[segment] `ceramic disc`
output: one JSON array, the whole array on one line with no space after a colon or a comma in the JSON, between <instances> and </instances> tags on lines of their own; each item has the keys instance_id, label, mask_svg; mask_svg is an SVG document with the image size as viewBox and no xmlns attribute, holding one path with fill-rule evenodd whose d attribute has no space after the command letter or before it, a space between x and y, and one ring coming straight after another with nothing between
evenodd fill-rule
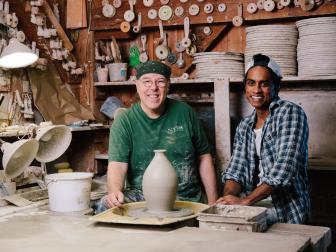
<instances>
[{"instance_id":1,"label":"ceramic disc","mask_svg":"<svg viewBox=\"0 0 336 252\"><path fill-rule=\"evenodd\" d=\"M213 16L208 16L207 19L207 23L213 23L214 19L213 20Z\"/></svg>"},{"instance_id":2,"label":"ceramic disc","mask_svg":"<svg viewBox=\"0 0 336 252\"><path fill-rule=\"evenodd\" d=\"M166 5L164 5L160 7L158 14L160 19L164 21L165 21L169 20L172 16L173 12L170 6Z\"/></svg>"},{"instance_id":3,"label":"ceramic disc","mask_svg":"<svg viewBox=\"0 0 336 252\"><path fill-rule=\"evenodd\" d=\"M22 43L25 41L25 35L23 31L18 31L16 35L17 40Z\"/></svg>"},{"instance_id":4,"label":"ceramic disc","mask_svg":"<svg viewBox=\"0 0 336 252\"><path fill-rule=\"evenodd\" d=\"M275 8L275 2L272 0L266 0L264 3L264 10L270 12L274 10Z\"/></svg>"},{"instance_id":5,"label":"ceramic disc","mask_svg":"<svg viewBox=\"0 0 336 252\"><path fill-rule=\"evenodd\" d=\"M148 18L152 20L157 18L157 10L153 9L150 9L148 12L147 17L148 15Z\"/></svg>"},{"instance_id":6,"label":"ceramic disc","mask_svg":"<svg viewBox=\"0 0 336 252\"><path fill-rule=\"evenodd\" d=\"M309 11L313 9L315 4L314 0L300 0L300 5L302 10L307 11Z\"/></svg>"},{"instance_id":7,"label":"ceramic disc","mask_svg":"<svg viewBox=\"0 0 336 252\"><path fill-rule=\"evenodd\" d=\"M205 4L204 8L204 12L207 14L208 14L212 13L214 8L212 4L210 3L206 4Z\"/></svg>"},{"instance_id":8,"label":"ceramic disc","mask_svg":"<svg viewBox=\"0 0 336 252\"><path fill-rule=\"evenodd\" d=\"M241 26L243 23L243 18L240 16L235 16L232 20L233 25L237 27Z\"/></svg>"},{"instance_id":9,"label":"ceramic disc","mask_svg":"<svg viewBox=\"0 0 336 252\"><path fill-rule=\"evenodd\" d=\"M291 0L280 0L281 5L286 7L290 5L291 4Z\"/></svg>"},{"instance_id":10,"label":"ceramic disc","mask_svg":"<svg viewBox=\"0 0 336 252\"><path fill-rule=\"evenodd\" d=\"M193 16L194 16L198 15L200 10L198 5L196 4L192 4L189 8L189 14Z\"/></svg>"},{"instance_id":11,"label":"ceramic disc","mask_svg":"<svg viewBox=\"0 0 336 252\"><path fill-rule=\"evenodd\" d=\"M127 10L126 12L125 10L124 16L124 20L128 22L132 22L135 18L135 13L131 10Z\"/></svg>"},{"instance_id":12,"label":"ceramic disc","mask_svg":"<svg viewBox=\"0 0 336 252\"><path fill-rule=\"evenodd\" d=\"M280 1L276 3L277 9L280 10L284 8L285 6L284 7Z\"/></svg>"},{"instance_id":13,"label":"ceramic disc","mask_svg":"<svg viewBox=\"0 0 336 252\"><path fill-rule=\"evenodd\" d=\"M124 22L126 21L122 22L120 25L120 28L122 32L129 32L131 27L129 22Z\"/></svg>"},{"instance_id":14,"label":"ceramic disc","mask_svg":"<svg viewBox=\"0 0 336 252\"><path fill-rule=\"evenodd\" d=\"M208 36L211 35L212 31L210 27L209 26L205 26L203 29L203 33Z\"/></svg>"},{"instance_id":15,"label":"ceramic disc","mask_svg":"<svg viewBox=\"0 0 336 252\"><path fill-rule=\"evenodd\" d=\"M251 14L257 13L256 12L258 9L257 5L254 3L249 3L247 6L247 12Z\"/></svg>"},{"instance_id":16,"label":"ceramic disc","mask_svg":"<svg viewBox=\"0 0 336 252\"><path fill-rule=\"evenodd\" d=\"M121 0L113 0L113 6L116 8L120 8L122 4Z\"/></svg>"},{"instance_id":17,"label":"ceramic disc","mask_svg":"<svg viewBox=\"0 0 336 252\"><path fill-rule=\"evenodd\" d=\"M225 12L226 8L226 4L224 3L222 3L218 5L218 11L221 12Z\"/></svg>"},{"instance_id":18,"label":"ceramic disc","mask_svg":"<svg viewBox=\"0 0 336 252\"><path fill-rule=\"evenodd\" d=\"M265 0L258 0L257 2L257 6L259 10L263 10L264 8L264 4Z\"/></svg>"},{"instance_id":19,"label":"ceramic disc","mask_svg":"<svg viewBox=\"0 0 336 252\"><path fill-rule=\"evenodd\" d=\"M154 0L143 0L143 2L144 6L149 7L151 7L153 4Z\"/></svg>"},{"instance_id":20,"label":"ceramic disc","mask_svg":"<svg viewBox=\"0 0 336 252\"><path fill-rule=\"evenodd\" d=\"M168 54L169 52L167 47L162 45L160 45L156 47L155 50L155 54L159 60L160 59L163 60L167 58L168 56Z\"/></svg>"},{"instance_id":21,"label":"ceramic disc","mask_svg":"<svg viewBox=\"0 0 336 252\"><path fill-rule=\"evenodd\" d=\"M102 12L103 16L109 18L114 16L116 12L115 8L110 4L107 4L103 6Z\"/></svg>"},{"instance_id":22,"label":"ceramic disc","mask_svg":"<svg viewBox=\"0 0 336 252\"><path fill-rule=\"evenodd\" d=\"M176 7L175 11L175 15L179 17L181 17L182 16L184 12L184 8L181 6L177 6L179 7Z\"/></svg>"}]
</instances>

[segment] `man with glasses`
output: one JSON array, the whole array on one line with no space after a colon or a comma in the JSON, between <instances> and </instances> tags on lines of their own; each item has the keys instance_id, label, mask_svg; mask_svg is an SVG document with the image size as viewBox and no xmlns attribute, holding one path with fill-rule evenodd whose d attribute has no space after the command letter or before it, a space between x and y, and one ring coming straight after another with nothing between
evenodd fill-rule
<instances>
[{"instance_id":1,"label":"man with glasses","mask_svg":"<svg viewBox=\"0 0 336 252\"><path fill-rule=\"evenodd\" d=\"M167 98L171 69L166 65L157 61L149 61L138 66L135 84L140 101L124 112L114 121L110 131L108 177L108 195L102 198L98 212L114 206L119 206L124 203L144 200L142 192L142 180L144 172L154 156L154 149L165 149L168 158L176 170L178 177L178 184L177 199L198 202L205 201L202 197L201 181L204 187L207 198L209 204L213 204L217 198L216 177L207 139L195 112L185 103ZM123 186L127 177L127 187Z\"/></svg>"},{"instance_id":2,"label":"man with glasses","mask_svg":"<svg viewBox=\"0 0 336 252\"><path fill-rule=\"evenodd\" d=\"M308 191L307 165L308 157L308 125L306 115L302 108L291 102L280 99L278 95L282 76L279 65L272 59L266 55L258 54L246 65L244 84L245 88L245 95L248 101L254 109L253 113L241 121L236 131L233 152L229 165L223 173L224 189L224 196L218 199L217 203L232 205L252 205L268 198L271 204L268 210L267 220L270 225L275 222L300 223L307 221L310 213L310 201Z\"/></svg>"}]
</instances>

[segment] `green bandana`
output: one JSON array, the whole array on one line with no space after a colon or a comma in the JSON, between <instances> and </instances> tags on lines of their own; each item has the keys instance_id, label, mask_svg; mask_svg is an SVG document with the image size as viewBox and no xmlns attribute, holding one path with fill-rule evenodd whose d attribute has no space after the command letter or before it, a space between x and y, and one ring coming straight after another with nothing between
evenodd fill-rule
<instances>
[{"instance_id":1,"label":"green bandana","mask_svg":"<svg viewBox=\"0 0 336 252\"><path fill-rule=\"evenodd\" d=\"M149 62L142 63L137 66L137 72L136 76L138 80L142 75L149 73L155 73L160 74L164 76L169 80L171 74L171 70L169 66L165 65L165 64L158 61L147 61Z\"/></svg>"}]
</instances>

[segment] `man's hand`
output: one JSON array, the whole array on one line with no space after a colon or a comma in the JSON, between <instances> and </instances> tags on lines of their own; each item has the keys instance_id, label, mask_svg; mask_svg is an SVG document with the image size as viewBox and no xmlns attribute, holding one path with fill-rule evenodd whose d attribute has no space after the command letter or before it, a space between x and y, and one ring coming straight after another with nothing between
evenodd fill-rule
<instances>
[{"instance_id":1,"label":"man's hand","mask_svg":"<svg viewBox=\"0 0 336 252\"><path fill-rule=\"evenodd\" d=\"M230 195L225 195L227 196L220 197L216 202L216 204L234 205L248 205L247 201L243 198L240 198L236 196Z\"/></svg>"},{"instance_id":2,"label":"man's hand","mask_svg":"<svg viewBox=\"0 0 336 252\"><path fill-rule=\"evenodd\" d=\"M116 192L113 192L106 195L104 201L104 205L109 208L111 208L117 206L121 206L124 202L124 194L120 191Z\"/></svg>"}]
</instances>

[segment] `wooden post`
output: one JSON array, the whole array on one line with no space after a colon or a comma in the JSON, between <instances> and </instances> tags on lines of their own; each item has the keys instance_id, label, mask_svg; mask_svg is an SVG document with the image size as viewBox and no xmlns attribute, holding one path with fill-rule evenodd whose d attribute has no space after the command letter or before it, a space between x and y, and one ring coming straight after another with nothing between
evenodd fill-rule
<instances>
[{"instance_id":1,"label":"wooden post","mask_svg":"<svg viewBox=\"0 0 336 252\"><path fill-rule=\"evenodd\" d=\"M70 40L67 36L65 32L62 27L58 21L51 8L47 1L44 1L43 3L43 7L46 14L52 24L56 30L58 35L63 42L64 47L69 50L70 53L73 49L73 46Z\"/></svg>"},{"instance_id":2,"label":"wooden post","mask_svg":"<svg viewBox=\"0 0 336 252\"><path fill-rule=\"evenodd\" d=\"M229 100L230 96L229 87L229 79L225 78L224 80L214 80L214 98L215 120L216 146L217 168L220 172L227 167L230 159L231 153L231 134L230 115Z\"/></svg>"}]
</instances>

